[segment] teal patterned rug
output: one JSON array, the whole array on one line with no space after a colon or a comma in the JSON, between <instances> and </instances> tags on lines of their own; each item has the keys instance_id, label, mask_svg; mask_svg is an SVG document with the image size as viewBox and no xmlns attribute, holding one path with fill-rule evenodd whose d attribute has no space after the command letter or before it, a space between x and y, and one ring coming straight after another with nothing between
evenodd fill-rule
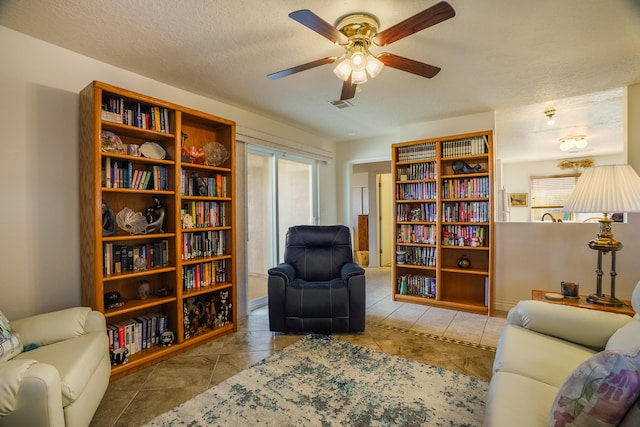
<instances>
[{"instance_id":1,"label":"teal patterned rug","mask_svg":"<svg viewBox=\"0 0 640 427\"><path fill-rule=\"evenodd\" d=\"M482 426L488 385L485 381L436 367L401 358L322 335L308 335L299 341L151 421L147 426L344 426Z\"/></svg>"}]
</instances>

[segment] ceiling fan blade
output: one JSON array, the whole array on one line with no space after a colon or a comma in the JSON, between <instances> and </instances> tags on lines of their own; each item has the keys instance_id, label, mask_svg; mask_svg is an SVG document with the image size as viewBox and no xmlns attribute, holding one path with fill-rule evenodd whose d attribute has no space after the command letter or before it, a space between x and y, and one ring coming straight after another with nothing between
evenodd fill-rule
<instances>
[{"instance_id":1,"label":"ceiling fan blade","mask_svg":"<svg viewBox=\"0 0 640 427\"><path fill-rule=\"evenodd\" d=\"M269 74L267 76L270 80L274 80L294 74L303 71L323 65L333 63L338 57L328 57L321 59L317 60L290 68Z\"/></svg>"},{"instance_id":2,"label":"ceiling fan blade","mask_svg":"<svg viewBox=\"0 0 640 427\"><path fill-rule=\"evenodd\" d=\"M357 88L357 84L352 84L351 81L351 77L349 77L349 79L343 82L342 90L340 100L347 100L352 98L356 95L355 94Z\"/></svg>"},{"instance_id":3,"label":"ceiling fan blade","mask_svg":"<svg viewBox=\"0 0 640 427\"><path fill-rule=\"evenodd\" d=\"M336 44L345 45L349 43L349 41L347 37L333 26L308 9L305 9L292 12L287 16L314 31Z\"/></svg>"},{"instance_id":4,"label":"ceiling fan blade","mask_svg":"<svg viewBox=\"0 0 640 427\"><path fill-rule=\"evenodd\" d=\"M385 52L378 55L377 58L386 66L418 75L427 78L431 78L438 74L441 69L440 67L435 66Z\"/></svg>"},{"instance_id":5,"label":"ceiling fan blade","mask_svg":"<svg viewBox=\"0 0 640 427\"><path fill-rule=\"evenodd\" d=\"M433 6L424 10L413 16L408 18L397 24L378 33L373 40L376 45L381 46L385 46L436 24L451 18L455 16L455 12L451 5L444 1L441 1Z\"/></svg>"}]
</instances>

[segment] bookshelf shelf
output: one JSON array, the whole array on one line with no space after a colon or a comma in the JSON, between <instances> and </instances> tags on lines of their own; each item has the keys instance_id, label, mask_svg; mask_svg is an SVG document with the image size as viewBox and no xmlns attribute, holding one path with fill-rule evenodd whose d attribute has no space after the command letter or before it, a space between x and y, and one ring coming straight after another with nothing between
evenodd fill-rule
<instances>
[{"instance_id":1,"label":"bookshelf shelf","mask_svg":"<svg viewBox=\"0 0 640 427\"><path fill-rule=\"evenodd\" d=\"M487 131L393 144L392 151L394 181L396 187L394 205L396 214L394 222L396 255L393 264L393 296L395 300L489 314L493 312L493 180L492 132ZM460 264L461 258L466 258L468 265ZM405 262L398 263L398 258L403 258Z\"/></svg>"},{"instance_id":2,"label":"bookshelf shelf","mask_svg":"<svg viewBox=\"0 0 640 427\"><path fill-rule=\"evenodd\" d=\"M115 273L108 275L104 275L103 281L111 281L132 278L140 278L145 276L161 274L161 273L172 272L176 270L176 267L170 267L165 267L153 268L143 271L135 272Z\"/></svg>"},{"instance_id":3,"label":"bookshelf shelf","mask_svg":"<svg viewBox=\"0 0 640 427\"><path fill-rule=\"evenodd\" d=\"M129 362L112 368L112 378L118 378L209 340L236 330L235 213L235 122L101 82L93 82L80 92L80 202L82 303L104 313L107 320L111 345L129 347ZM130 234L116 226L116 234L103 236L103 203L116 215L126 208L143 216L148 224L163 219L150 233ZM182 156L185 146L198 151L210 143L221 144L228 153L227 159L215 166L185 162ZM211 255L185 261L182 256L185 240L198 251L201 237L216 246ZM223 313L215 318L209 316L206 330L186 331L185 324L199 323L189 317L196 313L192 308L206 306L209 313ZM210 227L182 228L185 213L202 213L204 208L214 217L211 223L193 223ZM202 284L206 285L193 290L187 289L184 274L203 268ZM205 185L215 193L191 193L194 174L204 179ZM160 346L159 336L163 330L173 331L175 339L171 346ZM105 310L105 295L119 295L122 306ZM126 341L118 334L127 330L134 339Z\"/></svg>"},{"instance_id":4,"label":"bookshelf shelf","mask_svg":"<svg viewBox=\"0 0 640 427\"><path fill-rule=\"evenodd\" d=\"M108 319L122 315L127 314L138 312L139 310L156 307L165 304L176 301L176 297L152 298L154 297L143 300L133 300L127 301L126 305L120 308L112 309L105 310L104 316Z\"/></svg>"},{"instance_id":5,"label":"bookshelf shelf","mask_svg":"<svg viewBox=\"0 0 640 427\"><path fill-rule=\"evenodd\" d=\"M132 235L130 234L118 234L111 236L105 236L102 238L104 243L105 242L121 241L134 240L162 239L166 239L171 237L175 237L176 233L157 233L149 234Z\"/></svg>"}]
</instances>

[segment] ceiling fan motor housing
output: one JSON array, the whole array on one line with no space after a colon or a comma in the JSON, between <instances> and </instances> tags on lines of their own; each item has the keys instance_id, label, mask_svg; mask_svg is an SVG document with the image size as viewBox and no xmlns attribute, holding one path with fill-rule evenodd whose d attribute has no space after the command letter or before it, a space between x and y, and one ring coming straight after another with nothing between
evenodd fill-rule
<instances>
[{"instance_id":1,"label":"ceiling fan motor housing","mask_svg":"<svg viewBox=\"0 0 640 427\"><path fill-rule=\"evenodd\" d=\"M372 42L373 38L377 35L379 24L377 18L372 15L363 13L358 13L356 14L349 14L339 19L335 25L337 29L349 39L349 43L347 49L356 45L360 44L366 49L368 49Z\"/></svg>"}]
</instances>

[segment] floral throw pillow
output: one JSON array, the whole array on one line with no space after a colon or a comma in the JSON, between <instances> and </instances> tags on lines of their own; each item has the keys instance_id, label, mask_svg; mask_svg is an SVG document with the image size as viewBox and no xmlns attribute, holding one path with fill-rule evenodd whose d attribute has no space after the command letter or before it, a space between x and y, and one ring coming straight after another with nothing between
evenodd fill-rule
<instances>
[{"instance_id":1,"label":"floral throw pillow","mask_svg":"<svg viewBox=\"0 0 640 427\"><path fill-rule=\"evenodd\" d=\"M24 350L17 334L12 331L8 319L0 311L0 361L8 360Z\"/></svg>"},{"instance_id":2,"label":"floral throw pillow","mask_svg":"<svg viewBox=\"0 0 640 427\"><path fill-rule=\"evenodd\" d=\"M637 400L640 395L640 347L636 347L622 352L604 351L598 353L580 365L565 379L558 392L551 410L549 425L554 427L575 426L596 426L600 427L617 426L625 416L627 412Z\"/></svg>"}]
</instances>

